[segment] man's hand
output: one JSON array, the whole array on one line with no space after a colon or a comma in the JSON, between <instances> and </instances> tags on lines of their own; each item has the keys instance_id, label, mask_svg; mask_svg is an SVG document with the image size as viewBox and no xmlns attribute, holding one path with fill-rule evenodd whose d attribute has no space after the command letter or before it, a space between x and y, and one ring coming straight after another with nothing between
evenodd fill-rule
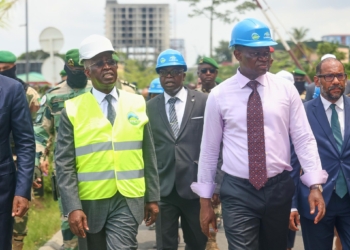
<instances>
[{"instance_id":1,"label":"man's hand","mask_svg":"<svg viewBox=\"0 0 350 250\"><path fill-rule=\"evenodd\" d=\"M41 160L39 167L44 175L47 176L49 171L49 161L47 160L43 160L42 162Z\"/></svg>"},{"instance_id":2,"label":"man's hand","mask_svg":"<svg viewBox=\"0 0 350 250\"><path fill-rule=\"evenodd\" d=\"M144 220L146 224L146 226L149 226L153 224L156 220L157 216L159 212L158 202L157 204L157 202L148 202L150 203L146 203L144 209Z\"/></svg>"},{"instance_id":3,"label":"man's hand","mask_svg":"<svg viewBox=\"0 0 350 250\"><path fill-rule=\"evenodd\" d=\"M32 186L34 189L38 189L41 188L42 184L41 183L41 178L36 178L33 182Z\"/></svg>"},{"instance_id":4,"label":"man's hand","mask_svg":"<svg viewBox=\"0 0 350 250\"><path fill-rule=\"evenodd\" d=\"M310 192L308 199L308 200L310 207L310 214L314 214L315 213L315 209L317 206L318 212L318 213L314 220L315 225L316 224L324 217L325 213L325 205L323 197L321 191L318 189L312 189Z\"/></svg>"},{"instance_id":5,"label":"man's hand","mask_svg":"<svg viewBox=\"0 0 350 250\"><path fill-rule=\"evenodd\" d=\"M23 217L28 210L29 208L29 203L28 199L25 198L20 196L15 196L13 201L12 212L12 217L16 216L21 217Z\"/></svg>"},{"instance_id":6,"label":"man's hand","mask_svg":"<svg viewBox=\"0 0 350 250\"><path fill-rule=\"evenodd\" d=\"M211 199L205 198L200 198L201 209L200 210L200 222L202 231L208 238L212 238L209 231L209 224L211 224L213 229L217 232L216 217L212 207Z\"/></svg>"},{"instance_id":7,"label":"man's hand","mask_svg":"<svg viewBox=\"0 0 350 250\"><path fill-rule=\"evenodd\" d=\"M221 202L219 194L216 194L214 193L211 200L213 205L214 206L218 206Z\"/></svg>"},{"instance_id":8,"label":"man's hand","mask_svg":"<svg viewBox=\"0 0 350 250\"><path fill-rule=\"evenodd\" d=\"M299 230L298 226L300 225L300 220L298 211L294 211L290 213L289 225L289 229L293 231L299 231Z\"/></svg>"},{"instance_id":9,"label":"man's hand","mask_svg":"<svg viewBox=\"0 0 350 250\"><path fill-rule=\"evenodd\" d=\"M85 238L86 237L85 230L89 230L87 220L87 218L85 214L82 210L75 210L69 214L68 221L72 232L79 237Z\"/></svg>"}]
</instances>

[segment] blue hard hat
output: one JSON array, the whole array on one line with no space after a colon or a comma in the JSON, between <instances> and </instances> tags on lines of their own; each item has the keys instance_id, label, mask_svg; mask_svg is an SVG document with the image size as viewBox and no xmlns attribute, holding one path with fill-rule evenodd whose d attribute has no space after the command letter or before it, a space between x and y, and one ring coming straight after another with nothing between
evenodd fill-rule
<instances>
[{"instance_id":1,"label":"blue hard hat","mask_svg":"<svg viewBox=\"0 0 350 250\"><path fill-rule=\"evenodd\" d=\"M271 37L271 32L267 25L258 20L253 18L249 18L241 21L232 29L231 38L229 47L232 47L236 45L239 45L251 47L257 47L272 46L277 44Z\"/></svg>"},{"instance_id":2,"label":"blue hard hat","mask_svg":"<svg viewBox=\"0 0 350 250\"><path fill-rule=\"evenodd\" d=\"M159 54L157 61L156 70L157 73L159 73L159 68L171 66L183 66L185 73L187 70L187 66L185 61L182 55L179 51L171 49L167 49Z\"/></svg>"},{"instance_id":3,"label":"blue hard hat","mask_svg":"<svg viewBox=\"0 0 350 250\"><path fill-rule=\"evenodd\" d=\"M164 90L161 85L159 78L154 78L156 79L153 79L148 90L148 93L160 94L164 92Z\"/></svg>"},{"instance_id":4,"label":"blue hard hat","mask_svg":"<svg viewBox=\"0 0 350 250\"><path fill-rule=\"evenodd\" d=\"M320 94L320 87L318 87L316 86L314 91L313 98L313 99L317 98Z\"/></svg>"}]
</instances>

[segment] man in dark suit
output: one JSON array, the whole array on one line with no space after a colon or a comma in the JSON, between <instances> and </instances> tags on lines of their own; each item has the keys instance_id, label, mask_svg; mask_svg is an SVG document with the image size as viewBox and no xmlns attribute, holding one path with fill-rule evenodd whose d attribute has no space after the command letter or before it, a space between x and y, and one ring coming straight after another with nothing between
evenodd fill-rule
<instances>
[{"instance_id":1,"label":"man in dark suit","mask_svg":"<svg viewBox=\"0 0 350 250\"><path fill-rule=\"evenodd\" d=\"M80 57L80 63L84 63L85 73L91 80L93 86L92 90L65 102L65 107L62 111L55 154L56 158L56 168L64 215L67 215L71 230L76 235L87 239L88 249L96 249L100 250L109 249L137 249L137 242L136 238L139 226L143 218L148 226L154 222L158 214L159 184L152 135L146 114L146 105L143 97L116 89L117 71L118 65L112 44L107 38L97 35L92 35L82 42L79 49Z\"/></svg>"},{"instance_id":2,"label":"man in dark suit","mask_svg":"<svg viewBox=\"0 0 350 250\"><path fill-rule=\"evenodd\" d=\"M177 249L178 245L178 220L181 216L181 223L186 245L186 249L197 250L204 250L206 245L207 238L201 231L199 219L199 213L200 209L199 198L190 188L191 183L197 180L198 159L203 128L203 119L207 95L202 93L184 88L183 83L186 73L187 67L182 55L177 51L169 49L161 53L158 58L156 70L160 77L160 81L165 93L161 94L147 102L147 112L149 117L154 138L161 192L160 213L157 219L156 226L157 249Z\"/></svg>"},{"instance_id":3,"label":"man in dark suit","mask_svg":"<svg viewBox=\"0 0 350 250\"><path fill-rule=\"evenodd\" d=\"M5 250L12 249L11 241L12 235L13 217L17 216L21 217L25 214L29 207L29 201L31 197L31 187L33 180L33 176L35 153L35 145L31 117L23 87L19 82L4 76L0 76L0 233L0 249ZM12 156L9 138L12 131L17 156L17 172Z\"/></svg>"},{"instance_id":4,"label":"man in dark suit","mask_svg":"<svg viewBox=\"0 0 350 250\"><path fill-rule=\"evenodd\" d=\"M305 249L307 250L318 249L332 249L334 232L334 226L337 230L344 248L345 249L350 249L350 198L349 194L350 162L350 98L343 96L347 79L343 64L338 60L334 58L327 58L320 62L316 69L316 75L314 79L316 86L320 87L321 95L317 98L306 103L305 106L307 116L317 142L318 150L323 168L329 175L327 182L323 186L323 195L326 206L326 213L323 219L315 225L314 221L315 215L310 214L307 200L310 189L299 182L296 193L293 199L292 207L298 209L298 211L292 211L290 218L290 228L296 231L299 223L298 212L300 213L300 219ZM298 177L300 169L298 161L293 160L297 156L293 155L292 160L294 166L293 171L293 175ZM321 188L321 185L312 188Z\"/></svg>"}]
</instances>

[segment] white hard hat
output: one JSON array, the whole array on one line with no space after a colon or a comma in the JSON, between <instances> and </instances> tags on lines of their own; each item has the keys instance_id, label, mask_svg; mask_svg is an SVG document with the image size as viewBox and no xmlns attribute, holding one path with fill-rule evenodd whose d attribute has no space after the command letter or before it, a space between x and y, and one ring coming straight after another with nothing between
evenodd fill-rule
<instances>
[{"instance_id":1,"label":"white hard hat","mask_svg":"<svg viewBox=\"0 0 350 250\"><path fill-rule=\"evenodd\" d=\"M325 60L323 59L331 58L335 58L336 60L336 56L332 54L326 54L321 57L321 61Z\"/></svg>"},{"instance_id":2,"label":"white hard hat","mask_svg":"<svg viewBox=\"0 0 350 250\"><path fill-rule=\"evenodd\" d=\"M276 75L286 79L290 81L293 85L294 83L294 79L293 74L287 71L283 70L282 70L277 73L276 74Z\"/></svg>"},{"instance_id":3,"label":"white hard hat","mask_svg":"<svg viewBox=\"0 0 350 250\"><path fill-rule=\"evenodd\" d=\"M91 35L83 40L80 45L79 50L79 62L81 65L83 60L90 59L100 53L108 51L115 52L111 42L109 39L103 36L99 35Z\"/></svg>"}]
</instances>

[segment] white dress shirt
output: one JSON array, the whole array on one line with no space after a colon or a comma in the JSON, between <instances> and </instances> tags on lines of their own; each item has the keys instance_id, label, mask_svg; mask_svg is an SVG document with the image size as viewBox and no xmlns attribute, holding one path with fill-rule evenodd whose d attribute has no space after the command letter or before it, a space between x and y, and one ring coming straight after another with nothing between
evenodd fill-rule
<instances>
[{"instance_id":1,"label":"white dress shirt","mask_svg":"<svg viewBox=\"0 0 350 250\"><path fill-rule=\"evenodd\" d=\"M335 108L338 114L338 119L340 124L341 132L343 140L344 140L344 128L345 124L344 111L344 98L342 97L335 102L336 107ZM332 111L330 107L330 106L332 103L327 100L321 95L321 100L323 104L327 118L329 122L329 123L331 127L331 119Z\"/></svg>"},{"instance_id":2,"label":"white dress shirt","mask_svg":"<svg viewBox=\"0 0 350 250\"><path fill-rule=\"evenodd\" d=\"M93 95L96 99L105 117L107 118L108 112L108 101L104 98L108 95L102 92L101 92L94 88L92 88L92 93ZM114 98L110 99L112 100L112 104L115 109L116 113L117 111L118 95L115 86L109 94L113 96Z\"/></svg>"},{"instance_id":3,"label":"white dress shirt","mask_svg":"<svg viewBox=\"0 0 350 250\"><path fill-rule=\"evenodd\" d=\"M182 88L174 97L177 97L179 100L176 101L175 105L175 109L177 117L179 128L181 127L181 123L183 118L185 108L187 99L187 91L183 86ZM169 121L170 123L169 110L170 105L168 102L169 99L173 97L172 96L168 95L165 91L164 93L165 103L165 107L166 113Z\"/></svg>"}]
</instances>

